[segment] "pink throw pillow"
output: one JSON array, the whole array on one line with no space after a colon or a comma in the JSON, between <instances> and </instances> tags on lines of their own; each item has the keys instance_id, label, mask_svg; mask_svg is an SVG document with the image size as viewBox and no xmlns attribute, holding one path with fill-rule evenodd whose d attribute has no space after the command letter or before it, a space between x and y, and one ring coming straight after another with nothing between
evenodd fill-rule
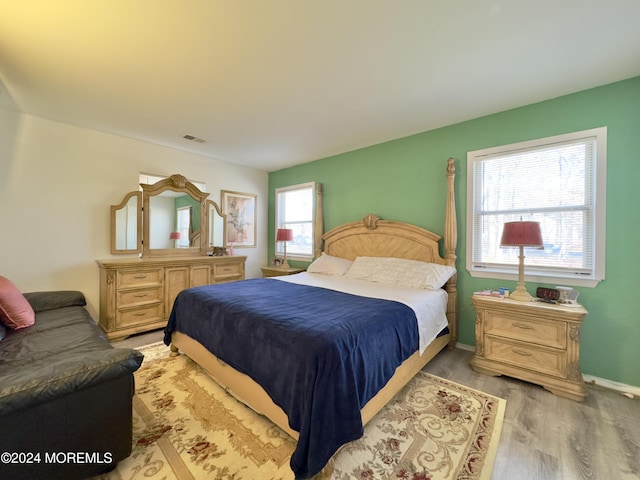
<instances>
[{"instance_id":1,"label":"pink throw pillow","mask_svg":"<svg viewBox=\"0 0 640 480\"><path fill-rule=\"evenodd\" d=\"M33 309L27 300L13 283L5 277L0 276L0 321L6 326L15 330L28 327L35 323L35 314Z\"/></svg>"}]
</instances>

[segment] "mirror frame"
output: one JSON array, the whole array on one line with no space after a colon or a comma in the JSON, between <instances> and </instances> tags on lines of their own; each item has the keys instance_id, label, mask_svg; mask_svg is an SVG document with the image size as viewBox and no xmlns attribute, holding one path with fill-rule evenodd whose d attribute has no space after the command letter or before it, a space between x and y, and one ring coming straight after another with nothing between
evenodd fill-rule
<instances>
[{"instance_id":1,"label":"mirror frame","mask_svg":"<svg viewBox=\"0 0 640 480\"><path fill-rule=\"evenodd\" d=\"M111 205L111 240L110 244L111 248L111 254L138 254L142 252L142 192L138 191L134 191L127 194L119 205ZM117 211L125 207L132 197L137 197L136 240L136 249L117 249L116 240L116 217Z\"/></svg>"},{"instance_id":2,"label":"mirror frame","mask_svg":"<svg viewBox=\"0 0 640 480\"><path fill-rule=\"evenodd\" d=\"M210 227L209 223L212 207L223 220L223 248L226 248L227 215L223 213L219 205L215 201L207 199L210 194L202 191L180 174L175 174L154 184L140 184L142 191L135 191L127 193L119 205L111 205L111 254L138 254L144 257L163 257L205 255L213 254L213 246L209 246ZM168 190L186 193L200 203L200 229L194 235L196 246L187 248L159 249L146 248L150 243L147 239L149 238L150 228L149 216L142 213L150 211L150 198ZM116 249L116 217L117 211L125 207L132 197L137 197L137 217L136 221L137 233L137 249Z\"/></svg>"},{"instance_id":3,"label":"mirror frame","mask_svg":"<svg viewBox=\"0 0 640 480\"><path fill-rule=\"evenodd\" d=\"M182 192L187 194L200 203L200 227L195 246L185 248L163 249L156 249L148 248L150 235L150 214L143 215L143 244L142 257L206 255L208 244L206 237L202 235L202 232L208 232L208 221L206 207L206 200L209 194L201 191L183 176L179 174L175 174L154 184L141 184L142 190L142 204L143 212L150 212L150 197L156 196L166 191Z\"/></svg>"},{"instance_id":4,"label":"mirror frame","mask_svg":"<svg viewBox=\"0 0 640 480\"><path fill-rule=\"evenodd\" d=\"M222 238L223 240L222 247L226 249L227 245L227 215L224 213L216 202L212 200L206 200L206 206L207 222L209 222L211 214L211 208L213 207L218 215L222 218L223 224L222 228L223 228ZM206 230L207 234L205 240L205 245L207 249L213 249L216 245L212 246L208 245L208 241L210 236L210 230L213 226L208 225Z\"/></svg>"}]
</instances>

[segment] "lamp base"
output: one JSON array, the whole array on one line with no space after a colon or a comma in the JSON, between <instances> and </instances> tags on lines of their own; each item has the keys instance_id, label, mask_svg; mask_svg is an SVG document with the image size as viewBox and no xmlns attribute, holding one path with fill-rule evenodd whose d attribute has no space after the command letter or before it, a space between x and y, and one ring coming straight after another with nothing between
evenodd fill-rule
<instances>
[{"instance_id":1,"label":"lamp base","mask_svg":"<svg viewBox=\"0 0 640 480\"><path fill-rule=\"evenodd\" d=\"M518 276L518 280L517 287L514 292L510 294L509 298L517 301L530 302L532 301L533 297L526 291L524 277L524 256L523 245L519 245L519 253Z\"/></svg>"},{"instance_id":2,"label":"lamp base","mask_svg":"<svg viewBox=\"0 0 640 480\"><path fill-rule=\"evenodd\" d=\"M527 302L531 302L534 298L528 293L524 287L518 286L514 292L510 294L508 298L513 300Z\"/></svg>"},{"instance_id":3,"label":"lamp base","mask_svg":"<svg viewBox=\"0 0 640 480\"><path fill-rule=\"evenodd\" d=\"M286 269L290 268L290 267L287 261L287 249L286 247L287 241L284 241L284 258L282 263L280 264L280 268L286 268Z\"/></svg>"}]
</instances>

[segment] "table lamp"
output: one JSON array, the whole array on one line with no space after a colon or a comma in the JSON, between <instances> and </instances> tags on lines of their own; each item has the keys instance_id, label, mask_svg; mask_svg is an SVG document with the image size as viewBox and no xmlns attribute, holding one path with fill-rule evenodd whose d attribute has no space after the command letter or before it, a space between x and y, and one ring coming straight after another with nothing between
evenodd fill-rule
<instances>
[{"instance_id":1,"label":"table lamp","mask_svg":"<svg viewBox=\"0 0 640 480\"><path fill-rule=\"evenodd\" d=\"M516 290L508 298L520 301L531 301L532 297L527 291L525 287L524 276L524 247L544 249L539 222L527 221L522 221L509 222L505 223L500 244L501 247L519 247L519 255L518 282Z\"/></svg>"},{"instance_id":2,"label":"table lamp","mask_svg":"<svg viewBox=\"0 0 640 480\"><path fill-rule=\"evenodd\" d=\"M169 239L176 242L177 244L181 238L181 232L177 231L171 231L170 234ZM176 246L180 246L178 245L176 244Z\"/></svg>"},{"instance_id":3,"label":"table lamp","mask_svg":"<svg viewBox=\"0 0 640 480\"><path fill-rule=\"evenodd\" d=\"M279 228L277 231L276 241L284 242L284 261L280 266L283 268L289 268L287 260L287 249L286 251L287 242L293 240L293 229Z\"/></svg>"}]
</instances>

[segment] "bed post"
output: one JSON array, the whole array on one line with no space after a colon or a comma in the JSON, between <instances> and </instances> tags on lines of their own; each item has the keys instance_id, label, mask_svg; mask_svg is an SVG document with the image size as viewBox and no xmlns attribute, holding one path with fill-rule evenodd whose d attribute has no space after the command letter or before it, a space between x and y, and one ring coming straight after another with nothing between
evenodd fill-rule
<instances>
[{"instance_id":1,"label":"bed post","mask_svg":"<svg viewBox=\"0 0 640 480\"><path fill-rule=\"evenodd\" d=\"M317 183L316 186L316 210L314 230L315 234L314 237L315 258L320 257L323 247L322 243L323 241L323 228L324 223L323 218L323 187L322 183Z\"/></svg>"},{"instance_id":2,"label":"bed post","mask_svg":"<svg viewBox=\"0 0 640 480\"><path fill-rule=\"evenodd\" d=\"M456 267L457 229L457 224L454 183L455 175L455 162L453 158L449 158L447 162L447 195L445 225L444 239L445 255L445 259L449 265ZM446 283L446 290L448 294L447 318L448 318L451 332L450 349L456 346L458 335L458 304L457 281L457 273Z\"/></svg>"}]
</instances>

